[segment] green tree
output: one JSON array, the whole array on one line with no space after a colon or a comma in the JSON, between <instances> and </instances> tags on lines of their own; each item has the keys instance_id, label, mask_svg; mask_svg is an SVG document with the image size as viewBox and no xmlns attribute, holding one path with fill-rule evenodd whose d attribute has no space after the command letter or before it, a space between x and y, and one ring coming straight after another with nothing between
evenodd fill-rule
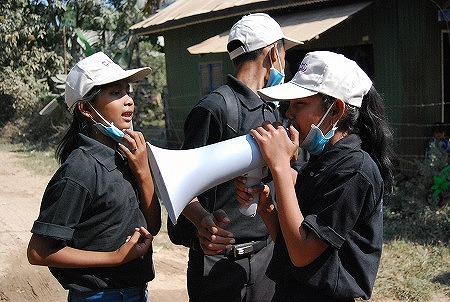
<instances>
[{"instance_id":1,"label":"green tree","mask_svg":"<svg viewBox=\"0 0 450 302\"><path fill-rule=\"evenodd\" d=\"M0 47L2 51L0 55L0 73L2 81L0 81L0 126L12 125L11 135L15 140L25 137L28 122L32 121L34 109L39 107L51 97L51 87L47 79L54 71L62 68L63 62L58 45L62 45L62 38L58 20L64 12L60 6L56 5L49 7L37 1L12 0L0 3Z\"/></svg>"},{"instance_id":2,"label":"green tree","mask_svg":"<svg viewBox=\"0 0 450 302\"><path fill-rule=\"evenodd\" d=\"M9 0L0 2L0 46L2 50L0 54L0 125L3 129L2 134L10 137L16 141L26 141L45 148L48 144L54 144L67 124L68 116L63 106L58 106L43 118L38 112L53 99L62 104L62 87L59 74L66 74L68 69L77 61L94 51L102 51L112 56L115 61L126 68L145 65L154 66L164 66L160 56L140 55L138 45L143 49L151 49L150 53L162 51L154 41L147 39L137 39L130 36L129 27L154 11L160 4L161 0L135 0L129 1L111 0L107 1L89 0ZM165 84L165 77L151 79L148 85L136 91L145 97L160 92ZM90 39L83 42L83 36Z\"/></svg>"}]
</instances>

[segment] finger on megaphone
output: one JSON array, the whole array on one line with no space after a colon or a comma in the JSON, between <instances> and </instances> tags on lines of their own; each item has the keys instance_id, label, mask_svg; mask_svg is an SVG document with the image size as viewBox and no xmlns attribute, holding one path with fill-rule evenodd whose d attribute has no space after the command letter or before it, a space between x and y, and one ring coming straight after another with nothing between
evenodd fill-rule
<instances>
[{"instance_id":1,"label":"finger on megaphone","mask_svg":"<svg viewBox=\"0 0 450 302\"><path fill-rule=\"evenodd\" d=\"M236 194L236 199L240 205L242 205L248 207L251 203L253 200L253 195L247 192L243 191L241 191L237 189Z\"/></svg>"},{"instance_id":2,"label":"finger on megaphone","mask_svg":"<svg viewBox=\"0 0 450 302\"><path fill-rule=\"evenodd\" d=\"M260 187L261 184L259 184L255 186L248 186L247 188L247 179L246 175L242 175L244 176L239 176L236 178L235 179L235 186L238 193L240 193L239 192L252 194L259 193L261 188Z\"/></svg>"},{"instance_id":3,"label":"finger on megaphone","mask_svg":"<svg viewBox=\"0 0 450 302\"><path fill-rule=\"evenodd\" d=\"M268 185L264 185L263 183L262 188L260 193L260 197L261 196L267 199L267 198L271 198L271 194L270 194L271 192L270 187Z\"/></svg>"},{"instance_id":4,"label":"finger on megaphone","mask_svg":"<svg viewBox=\"0 0 450 302\"><path fill-rule=\"evenodd\" d=\"M268 213L272 213L275 208L272 198L270 194L267 195L262 193L260 196L259 203L258 201L257 213L261 216L267 215Z\"/></svg>"},{"instance_id":5,"label":"finger on megaphone","mask_svg":"<svg viewBox=\"0 0 450 302\"><path fill-rule=\"evenodd\" d=\"M279 122L273 122L272 124L274 128L279 128L280 127L284 128L283 124Z\"/></svg>"},{"instance_id":6,"label":"finger on megaphone","mask_svg":"<svg viewBox=\"0 0 450 302\"><path fill-rule=\"evenodd\" d=\"M299 133L297 129L292 125L290 125L289 128L289 133L290 138L294 145L298 148L299 144Z\"/></svg>"},{"instance_id":7,"label":"finger on megaphone","mask_svg":"<svg viewBox=\"0 0 450 302\"><path fill-rule=\"evenodd\" d=\"M236 197L238 202L242 205L248 205L249 200L250 201L254 199L253 198L252 194L248 191L252 189L246 187L247 179L248 178L244 176L240 176L236 178L235 177Z\"/></svg>"},{"instance_id":8,"label":"finger on megaphone","mask_svg":"<svg viewBox=\"0 0 450 302\"><path fill-rule=\"evenodd\" d=\"M247 177L243 176L239 176L235 178L235 182L236 186L242 187L241 186L245 188L245 185L247 181Z\"/></svg>"}]
</instances>

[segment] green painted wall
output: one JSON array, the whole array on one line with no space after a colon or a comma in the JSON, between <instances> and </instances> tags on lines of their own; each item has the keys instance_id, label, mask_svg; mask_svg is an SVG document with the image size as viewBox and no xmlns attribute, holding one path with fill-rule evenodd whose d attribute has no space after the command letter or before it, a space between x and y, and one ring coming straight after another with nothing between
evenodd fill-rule
<instances>
[{"instance_id":1,"label":"green painted wall","mask_svg":"<svg viewBox=\"0 0 450 302\"><path fill-rule=\"evenodd\" d=\"M168 124L168 145L171 147L178 147L182 141L184 120L191 109L200 99L199 64L202 62L210 62L221 61L223 64L224 82L226 73L232 73L233 69L231 62L227 53L200 55L191 55L187 50L187 48L203 41L210 37L221 33L229 29L239 18L225 21L215 22L206 26L204 24L191 26L169 31L164 34L165 42L166 68L167 76L168 94L166 100L168 105L166 108L169 117Z\"/></svg>"},{"instance_id":2,"label":"green painted wall","mask_svg":"<svg viewBox=\"0 0 450 302\"><path fill-rule=\"evenodd\" d=\"M440 26L437 19L437 9L430 1L414 0L379 0L366 9L321 35L319 39L305 44L305 49L335 49L355 45L369 45L373 51L373 66L367 71L372 78L376 87L385 99L390 121L394 131L395 147L399 157L400 168L405 171L414 169L414 161L423 157L426 138L431 134L431 127L434 122L441 120L441 91Z\"/></svg>"},{"instance_id":3,"label":"green painted wall","mask_svg":"<svg viewBox=\"0 0 450 302\"><path fill-rule=\"evenodd\" d=\"M424 153L425 138L431 134L431 125L436 121L441 120L441 90L440 32L437 16L437 9L430 1L412 0L401 0L397 1L383 1L377 7L376 13L380 16L388 16L388 22L381 22L377 27L375 39L377 47L376 60L377 76L389 102L397 152L402 155L400 164L406 168L414 169L414 159L421 159Z\"/></svg>"},{"instance_id":4,"label":"green painted wall","mask_svg":"<svg viewBox=\"0 0 450 302\"><path fill-rule=\"evenodd\" d=\"M430 1L416 0L380 0L340 24L321 34L319 39L311 41L287 53L288 64L294 72L307 50L328 49L338 51L353 51L356 45L370 51L372 65L367 67L367 71L373 79L376 87L385 97L390 120L394 129L395 142L402 166L406 167L424 154L424 138L430 134L432 124L440 119L440 105L431 105L441 103L441 71L440 42L441 26L437 19L437 9ZM184 119L192 107L200 99L199 76L199 62L223 61L223 77L228 73L234 73L228 54L190 55L186 48L229 29L238 17L224 21L219 21L208 24L196 25L165 32L167 72L168 78L168 102L171 119L169 126L174 130L172 136L168 137L169 142L176 146L181 142Z\"/></svg>"}]
</instances>

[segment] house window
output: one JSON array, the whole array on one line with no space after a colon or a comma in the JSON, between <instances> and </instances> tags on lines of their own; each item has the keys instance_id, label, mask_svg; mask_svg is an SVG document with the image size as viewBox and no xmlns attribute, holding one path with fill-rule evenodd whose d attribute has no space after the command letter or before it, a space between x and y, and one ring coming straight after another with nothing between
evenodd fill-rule
<instances>
[{"instance_id":1,"label":"house window","mask_svg":"<svg viewBox=\"0 0 450 302\"><path fill-rule=\"evenodd\" d=\"M206 63L200 63L200 91L201 97L209 93L215 89L221 86L223 82L222 73L222 62L210 62Z\"/></svg>"}]
</instances>

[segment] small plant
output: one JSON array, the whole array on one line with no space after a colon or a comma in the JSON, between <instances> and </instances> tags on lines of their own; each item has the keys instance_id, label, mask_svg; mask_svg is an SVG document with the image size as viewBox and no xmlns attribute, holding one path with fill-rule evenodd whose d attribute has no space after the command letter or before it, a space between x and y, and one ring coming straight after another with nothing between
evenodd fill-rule
<instances>
[{"instance_id":1,"label":"small plant","mask_svg":"<svg viewBox=\"0 0 450 302\"><path fill-rule=\"evenodd\" d=\"M398 239L409 240L425 244L441 244L448 245L450 242L450 205L448 201L450 198L450 164L438 165L430 165L425 161L416 161L417 173L414 175L396 182L394 186L393 194L388 197L385 204L385 240L394 240Z\"/></svg>"},{"instance_id":2,"label":"small plant","mask_svg":"<svg viewBox=\"0 0 450 302\"><path fill-rule=\"evenodd\" d=\"M448 191L450 183L449 181L450 165L448 165L443 168L442 169L439 174L433 176L433 180L434 182L432 188L431 186L432 194L432 201L436 203L440 206L442 206L445 202L445 196Z\"/></svg>"}]
</instances>

